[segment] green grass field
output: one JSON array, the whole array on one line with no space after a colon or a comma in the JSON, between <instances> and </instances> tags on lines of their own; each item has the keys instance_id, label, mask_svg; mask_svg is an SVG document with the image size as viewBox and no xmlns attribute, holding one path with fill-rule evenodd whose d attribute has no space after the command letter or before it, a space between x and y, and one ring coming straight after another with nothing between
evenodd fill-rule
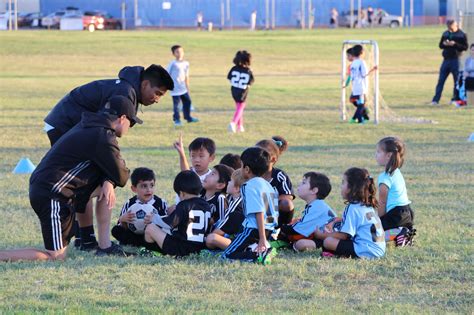
<instances>
[{"instance_id":1,"label":"green grass field","mask_svg":"<svg viewBox=\"0 0 474 315\"><path fill-rule=\"evenodd\" d=\"M191 67L191 96L201 122L181 128L186 143L198 136L209 136L217 142L217 159L229 152L237 153L261 139L280 134L288 139L290 147L277 164L290 175L295 187L305 171L315 170L327 173L334 188L327 201L341 215L344 205L340 195L341 174L351 166L366 167L374 177L382 170L374 160L375 144L383 136L398 135L406 141L408 153L403 171L416 216L417 244L412 248L389 248L385 258L377 261L319 259L320 252L298 254L288 251L281 252L270 266L222 262L212 258L192 257L178 260L171 258L101 258L69 248L66 262L28 263L0 263L0 313L183 313L254 313L273 312L296 313L473 313L473 218L474 148L466 139L474 129L473 108L458 110L448 104L453 82L447 81L441 107L434 108L426 105L433 95L441 59L438 42L442 27L398 30L342 30L248 32L244 31L211 33L186 31L113 32L80 32L30 31L0 33L0 180L2 195L0 202L0 249L29 246L43 247L39 222L28 201L28 176L11 174L20 157L28 157L37 165L50 146L42 130L42 120L61 97L74 87L96 79L116 77L118 70L127 65L167 64L171 60L170 45L177 43L183 45ZM381 91L385 101L398 115L436 120L439 124L408 124L383 122L379 125L350 125L339 120L341 43L346 39L376 39L380 46ZM172 180L179 170L177 155L171 144L180 132L172 127L171 99L168 95L158 104L145 108L140 115L146 124L133 129L120 142L128 167L149 166L157 172L157 194L173 202ZM231 135L225 130L234 110L226 76L235 53L238 49L246 49L253 53L253 69L257 81L251 89L245 116L247 133ZM117 206L112 219L117 219L120 205L132 195L129 187L117 190ZM296 199L297 212L301 212L305 204Z\"/></svg>"}]
</instances>

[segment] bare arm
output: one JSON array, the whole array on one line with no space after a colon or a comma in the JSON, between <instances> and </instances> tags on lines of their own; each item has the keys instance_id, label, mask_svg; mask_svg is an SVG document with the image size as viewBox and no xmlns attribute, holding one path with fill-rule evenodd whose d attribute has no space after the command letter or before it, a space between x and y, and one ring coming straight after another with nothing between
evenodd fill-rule
<instances>
[{"instance_id":1,"label":"bare arm","mask_svg":"<svg viewBox=\"0 0 474 315\"><path fill-rule=\"evenodd\" d=\"M263 212L259 212L261 213L256 213L257 224L258 228L259 236L259 240L257 249L257 253L261 253L265 251L267 249L266 246L266 238L264 222L264 216Z\"/></svg>"},{"instance_id":2,"label":"bare arm","mask_svg":"<svg viewBox=\"0 0 474 315\"><path fill-rule=\"evenodd\" d=\"M378 216L381 217L386 214L386 207L388 192L388 188L385 184L381 184L380 186L379 184L379 195L377 213L378 211Z\"/></svg>"},{"instance_id":3,"label":"bare arm","mask_svg":"<svg viewBox=\"0 0 474 315\"><path fill-rule=\"evenodd\" d=\"M190 170L190 168L185 154L182 137L182 133L180 133L178 140L173 143L173 147L178 151L179 157L180 167L182 171L189 170Z\"/></svg>"}]
</instances>

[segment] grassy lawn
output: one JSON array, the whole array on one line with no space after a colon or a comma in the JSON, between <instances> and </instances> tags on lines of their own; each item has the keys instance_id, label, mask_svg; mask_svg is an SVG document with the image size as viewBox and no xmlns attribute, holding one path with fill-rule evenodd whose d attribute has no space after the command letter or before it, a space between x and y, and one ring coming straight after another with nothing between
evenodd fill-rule
<instances>
[{"instance_id":1,"label":"grassy lawn","mask_svg":"<svg viewBox=\"0 0 474 315\"><path fill-rule=\"evenodd\" d=\"M447 81L441 107L430 107L441 59L438 43L443 28L421 28L412 30L343 30L256 32L239 31L233 32L155 31L143 32L94 32L25 31L0 33L0 188L4 196L0 200L0 249L43 245L39 222L28 201L28 176L11 174L20 157L28 157L37 165L49 147L42 120L59 99L74 87L96 79L114 78L124 65L167 64L171 59L170 45L180 42L191 65L191 96L201 123L183 126L184 140L188 143L197 136L208 136L215 140L218 148L217 159L229 152L238 153L262 139L277 134L286 137L291 146L276 165L290 174L295 187L305 172L312 170L327 173L334 188L326 201L341 215L344 206L340 193L341 174L351 166L366 167L375 178L382 170L375 162L375 143L384 136L397 134L406 141L408 153L403 171L416 216L417 242L414 248L389 248L385 257L379 261L319 259L320 252L298 254L282 250L270 266L222 262L212 258L194 257L178 260L171 258L101 258L69 248L66 262L28 263L0 263L0 313L35 312L64 313L175 313L188 312L211 313L223 312L348 313L473 313L473 220L474 146L466 140L474 128L473 108L458 110L448 104L453 82ZM351 125L339 121L340 70L341 46L344 39L376 39L380 47L381 92L386 103L397 115L435 120L438 124L423 124L383 122L379 125ZM180 132L172 126L171 98L167 96L158 104L145 108L140 115L146 124L133 129L120 142L128 167L149 166L157 173L157 194L173 202L172 181L179 170L178 157L171 144ZM253 68L256 81L250 92L245 116L247 133L231 135L225 131L234 109L227 77L235 51L247 48L253 55ZM112 220L117 218L121 204L132 196L129 187L117 190L117 204ZM305 203L296 199L297 213L302 211Z\"/></svg>"}]
</instances>

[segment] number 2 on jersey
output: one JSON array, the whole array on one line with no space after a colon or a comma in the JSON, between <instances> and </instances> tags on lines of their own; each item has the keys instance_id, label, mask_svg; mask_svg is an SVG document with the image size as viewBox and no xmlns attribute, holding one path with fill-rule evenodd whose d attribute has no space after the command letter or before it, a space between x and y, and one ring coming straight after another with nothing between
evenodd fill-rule
<instances>
[{"instance_id":1,"label":"number 2 on jersey","mask_svg":"<svg viewBox=\"0 0 474 315\"><path fill-rule=\"evenodd\" d=\"M231 74L232 75L231 80L231 85L234 87L242 89L246 89L250 80L250 78L249 74L236 71L232 71Z\"/></svg>"},{"instance_id":2,"label":"number 2 on jersey","mask_svg":"<svg viewBox=\"0 0 474 315\"><path fill-rule=\"evenodd\" d=\"M210 212L206 212L199 210L191 210L189 213L189 218L191 221L188 226L186 234L189 241L204 242L204 236L207 230L209 221L211 216Z\"/></svg>"}]
</instances>

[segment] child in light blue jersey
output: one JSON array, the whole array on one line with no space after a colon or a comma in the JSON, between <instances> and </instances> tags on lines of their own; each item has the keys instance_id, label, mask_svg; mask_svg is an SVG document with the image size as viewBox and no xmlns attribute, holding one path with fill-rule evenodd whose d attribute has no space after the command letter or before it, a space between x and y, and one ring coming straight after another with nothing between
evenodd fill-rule
<instances>
[{"instance_id":1,"label":"child in light blue jersey","mask_svg":"<svg viewBox=\"0 0 474 315\"><path fill-rule=\"evenodd\" d=\"M375 209L377 208L376 187L367 170L358 168L350 168L344 174L341 186L341 194L347 205L343 214L341 227L339 232L326 233L318 229L315 232L317 239L323 239L323 256L337 256L357 258L366 258L370 259L384 257L386 247L383 228Z\"/></svg>"},{"instance_id":2,"label":"child in light blue jersey","mask_svg":"<svg viewBox=\"0 0 474 315\"><path fill-rule=\"evenodd\" d=\"M269 264L274 253L267 240L270 235L276 226L278 221L278 193L262 176L268 171L270 163L270 155L266 150L256 147L252 147L245 150L241 155L243 176L246 181L241 187L241 194L245 219L242 224L243 230L236 237L227 248L222 255L223 258L244 260ZM257 245L255 250L248 250L248 247L254 244Z\"/></svg>"},{"instance_id":3,"label":"child in light blue jersey","mask_svg":"<svg viewBox=\"0 0 474 315\"><path fill-rule=\"evenodd\" d=\"M388 233L387 241L391 240L390 236L392 234L397 246L412 245L414 233L413 225L414 221L414 214L410 206L411 201L408 198L407 191L404 178L400 170L404 162L405 146L402 140L396 137L389 136L382 139L377 144L375 157L378 164L386 169L378 177L379 199L378 213L385 231L396 230L396 233Z\"/></svg>"},{"instance_id":4,"label":"child in light blue jersey","mask_svg":"<svg viewBox=\"0 0 474 315\"><path fill-rule=\"evenodd\" d=\"M302 217L294 221L290 224L281 226L281 230L279 235L279 239L293 243L293 248L297 251L312 250L322 246L322 240L314 240L314 231L318 228L325 225L330 220L337 216L334 212L324 200L329 194L332 188L328 177L323 174L315 172L309 172L304 175L302 180L298 186L297 191L298 196L306 202L306 206Z\"/></svg>"}]
</instances>

